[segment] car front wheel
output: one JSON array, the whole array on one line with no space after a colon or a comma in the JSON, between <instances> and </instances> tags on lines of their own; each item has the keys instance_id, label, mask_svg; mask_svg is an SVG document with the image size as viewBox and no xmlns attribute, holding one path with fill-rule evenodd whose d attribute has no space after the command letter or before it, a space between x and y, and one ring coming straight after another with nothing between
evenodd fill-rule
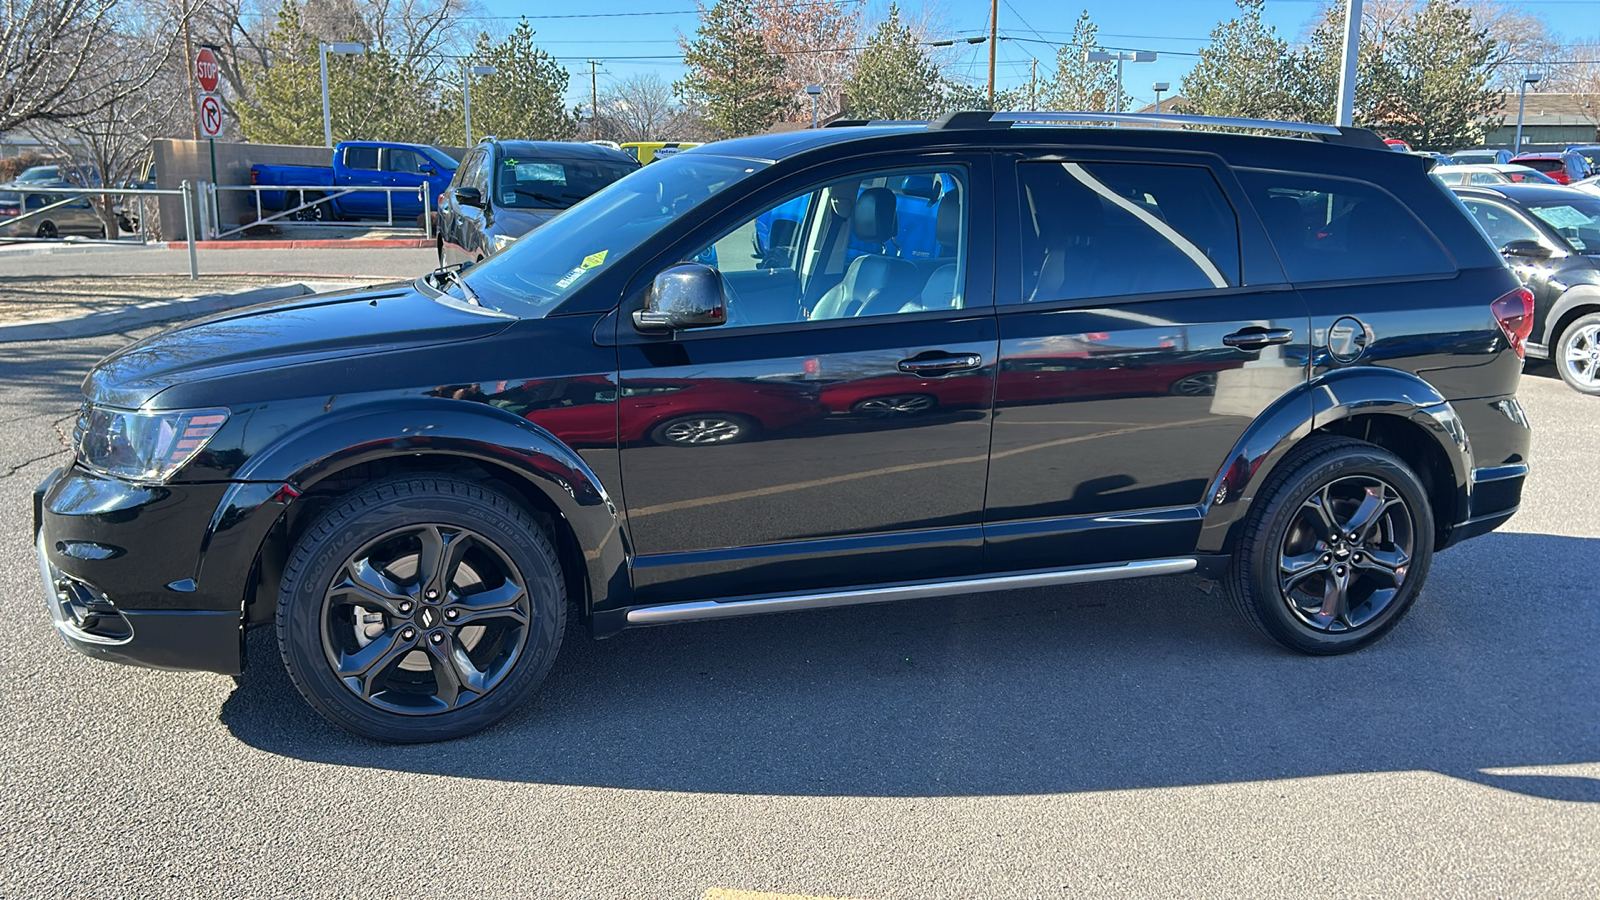
<instances>
[{"instance_id":1,"label":"car front wheel","mask_svg":"<svg viewBox=\"0 0 1600 900\"><path fill-rule=\"evenodd\" d=\"M1312 438L1281 464L1255 502L1223 582L1242 617L1284 646L1305 653L1322 655L1352 652L1377 640L1397 624L1417 597L1430 567L1435 525L1426 492L1417 476L1402 460L1382 448L1360 441L1329 436Z\"/></svg>"},{"instance_id":2,"label":"car front wheel","mask_svg":"<svg viewBox=\"0 0 1600 900\"><path fill-rule=\"evenodd\" d=\"M1559 374L1568 386L1580 392L1592 395L1600 395L1600 313L1591 313L1572 322L1562 333L1553 356Z\"/></svg>"},{"instance_id":3,"label":"car front wheel","mask_svg":"<svg viewBox=\"0 0 1600 900\"><path fill-rule=\"evenodd\" d=\"M442 475L406 477L372 484L327 509L298 542L284 571L276 617L280 653L291 679L309 704L331 722L364 737L393 744L445 740L472 733L504 717L535 690L556 658L565 628L566 596L557 558L548 535L520 505L501 493L466 480Z\"/></svg>"}]
</instances>

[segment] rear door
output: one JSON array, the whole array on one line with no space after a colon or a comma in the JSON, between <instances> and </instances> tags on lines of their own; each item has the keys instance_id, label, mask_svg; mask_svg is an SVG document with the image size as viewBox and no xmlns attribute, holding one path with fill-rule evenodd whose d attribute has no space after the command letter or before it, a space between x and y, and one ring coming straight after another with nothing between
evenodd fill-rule
<instances>
[{"instance_id":1,"label":"rear door","mask_svg":"<svg viewBox=\"0 0 1600 900\"><path fill-rule=\"evenodd\" d=\"M992 301L993 204L988 154L904 154L811 170L757 192L642 272L618 321L622 485L635 555L633 573L638 600L653 602L969 575L981 571L983 508L997 342ZM718 268L729 290L728 324L666 335L638 332L628 316L655 272L688 259ZM939 243L901 242L901 208L910 175L942 186L938 197L917 196L928 217L942 223ZM772 240L772 224L794 222ZM756 230L765 222L768 241L763 247Z\"/></svg>"},{"instance_id":2,"label":"rear door","mask_svg":"<svg viewBox=\"0 0 1600 900\"><path fill-rule=\"evenodd\" d=\"M985 525L989 568L1005 571L1187 554L1194 550L1207 486L1247 427L1266 406L1305 381L1310 332L1307 307L1283 279L1258 220L1244 203L1230 171L1211 155L1097 151L1014 156L1002 167L1000 261L996 296L1001 348Z\"/></svg>"},{"instance_id":3,"label":"rear door","mask_svg":"<svg viewBox=\"0 0 1600 900\"><path fill-rule=\"evenodd\" d=\"M342 172L336 167L335 174L345 176L335 182L340 186L380 186L384 184L380 147L372 146L346 145L342 151ZM334 201L339 209L347 214L364 217L370 217L383 214L385 203L382 192L369 190L348 193Z\"/></svg>"}]
</instances>

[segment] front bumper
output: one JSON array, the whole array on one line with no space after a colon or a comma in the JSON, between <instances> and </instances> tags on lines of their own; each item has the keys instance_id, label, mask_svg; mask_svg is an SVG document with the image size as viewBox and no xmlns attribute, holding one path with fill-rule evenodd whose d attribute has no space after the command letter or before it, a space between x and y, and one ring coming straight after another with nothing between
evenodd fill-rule
<instances>
[{"instance_id":1,"label":"front bumper","mask_svg":"<svg viewBox=\"0 0 1600 900\"><path fill-rule=\"evenodd\" d=\"M195 576L213 512L227 485L145 487L98 476L76 469L56 470L34 493L35 545L48 612L58 633L69 646L91 657L155 668L239 674L243 667L241 597L210 596L196 589Z\"/></svg>"}]
</instances>

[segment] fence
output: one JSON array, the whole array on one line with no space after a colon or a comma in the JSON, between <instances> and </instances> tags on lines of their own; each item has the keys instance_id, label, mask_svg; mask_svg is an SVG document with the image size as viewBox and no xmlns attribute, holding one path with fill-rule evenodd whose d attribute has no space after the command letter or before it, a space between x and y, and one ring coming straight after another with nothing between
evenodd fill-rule
<instances>
[{"instance_id":1,"label":"fence","mask_svg":"<svg viewBox=\"0 0 1600 900\"><path fill-rule=\"evenodd\" d=\"M394 194L421 199L421 226L425 239L434 237L432 199L427 185L395 187L386 186L270 185L220 185L202 182L202 191L208 202L203 205L202 233L211 238L226 237L244 232L253 227L286 219L294 221L297 226L348 226L346 222L336 221L341 207L335 201L340 198L365 193L383 193L385 197L385 217L381 223L365 219L365 224L381 224L388 227L408 228L417 226L410 222L396 223L394 216ZM255 215L253 221L223 230L220 223L222 203L220 197L226 192L253 194ZM267 204L262 196L268 193L280 195ZM268 209L279 210L267 216Z\"/></svg>"},{"instance_id":2,"label":"fence","mask_svg":"<svg viewBox=\"0 0 1600 900\"><path fill-rule=\"evenodd\" d=\"M195 213L203 213L195 187L188 181L183 181L179 189L85 188L42 186L36 189L19 186L4 188L4 193L19 194L18 215L0 219L0 240L11 242L61 242L64 238L43 236L37 232L31 236L15 236L6 234L15 226L29 221L54 222L49 213L71 206L81 196L102 196L108 204L111 198L138 197L143 211L146 198L176 197L181 198L185 236L194 235ZM198 281L198 262L194 240L188 240L190 278ZM34 209L27 209L27 198L33 196L64 197ZM149 216L141 213L139 233L141 243L148 242L148 232L143 226L148 222ZM89 242L111 244L120 242L107 237Z\"/></svg>"}]
</instances>

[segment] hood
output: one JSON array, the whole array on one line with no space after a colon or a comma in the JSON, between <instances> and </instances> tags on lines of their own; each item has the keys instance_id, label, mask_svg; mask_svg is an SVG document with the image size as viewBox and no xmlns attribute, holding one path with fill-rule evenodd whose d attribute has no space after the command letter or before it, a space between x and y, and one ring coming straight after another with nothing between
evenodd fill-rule
<instances>
[{"instance_id":1,"label":"hood","mask_svg":"<svg viewBox=\"0 0 1600 900\"><path fill-rule=\"evenodd\" d=\"M84 380L83 391L94 403L121 408L140 408L174 385L337 358L345 359L425 346L469 341L499 333L515 321L514 317L433 299L410 285L391 285L384 289L315 295L243 308L181 325L123 348L97 365Z\"/></svg>"},{"instance_id":2,"label":"hood","mask_svg":"<svg viewBox=\"0 0 1600 900\"><path fill-rule=\"evenodd\" d=\"M563 210L553 209L515 209L502 207L496 210L495 217L496 230L503 234L519 236L533 230L549 221Z\"/></svg>"}]
</instances>

